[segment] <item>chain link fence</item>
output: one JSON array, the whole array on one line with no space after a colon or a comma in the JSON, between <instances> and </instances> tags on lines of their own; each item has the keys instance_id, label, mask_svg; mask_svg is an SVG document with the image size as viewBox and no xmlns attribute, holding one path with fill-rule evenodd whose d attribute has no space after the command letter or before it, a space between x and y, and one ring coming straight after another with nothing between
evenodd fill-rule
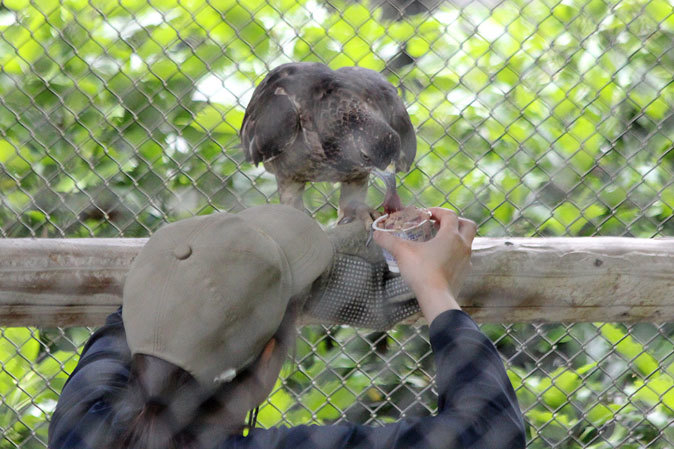
<instances>
[{"instance_id":1,"label":"chain link fence","mask_svg":"<svg viewBox=\"0 0 674 449\"><path fill-rule=\"evenodd\" d=\"M674 76L674 9L668 0L525 0L459 2L400 0L367 3L319 0L4 0L0 9L0 230L2 237L146 237L163 224L184 217L278 201L273 176L244 162L237 133L254 86L277 64L292 61L321 61L331 66L360 65L382 72L400 90L418 134L418 152L412 171L399 175L403 203L454 208L477 222L482 236L620 236L653 237L674 235ZM526 417L531 448L665 448L674 446L674 329L670 324L486 324L482 327L499 348ZM300 329L295 360L284 370L275 391L258 415L261 425L338 422L345 419L374 425L433 412L435 405L431 351L424 328L401 326L385 334L342 327L308 326ZM48 421L61 388L92 329L4 328L0 337L0 448L45 448ZM324 225L334 224L338 192L335 185L315 182L304 195L308 210ZM383 186L372 180L369 203L381 202Z\"/></svg>"}]
</instances>

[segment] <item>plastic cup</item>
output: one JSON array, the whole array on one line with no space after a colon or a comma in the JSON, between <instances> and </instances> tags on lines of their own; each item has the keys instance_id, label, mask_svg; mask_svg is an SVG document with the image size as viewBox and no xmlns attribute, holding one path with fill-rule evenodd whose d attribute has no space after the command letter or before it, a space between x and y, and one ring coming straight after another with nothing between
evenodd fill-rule
<instances>
[{"instance_id":1,"label":"plastic cup","mask_svg":"<svg viewBox=\"0 0 674 449\"><path fill-rule=\"evenodd\" d=\"M373 229L391 234L402 239L422 242L427 241L434 237L437 232L437 222L431 218L431 213L428 211L428 219L424 220L418 224L405 229L386 229L379 225L388 217L388 214L382 216L375 220L372 225ZM399 273L399 269L398 264L394 257L386 249L381 248L390 272Z\"/></svg>"}]
</instances>

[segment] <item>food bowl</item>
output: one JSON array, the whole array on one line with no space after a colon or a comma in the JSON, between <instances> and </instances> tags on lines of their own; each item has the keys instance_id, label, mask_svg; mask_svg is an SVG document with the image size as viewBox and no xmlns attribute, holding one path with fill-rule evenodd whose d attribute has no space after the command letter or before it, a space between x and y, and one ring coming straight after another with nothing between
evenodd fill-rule
<instances>
[{"instance_id":1,"label":"food bowl","mask_svg":"<svg viewBox=\"0 0 674 449\"><path fill-rule=\"evenodd\" d=\"M416 217L413 221L407 220L401 220L396 223L396 227L392 228L385 227L389 214L383 215L373 222L372 227L375 230L389 233L396 237L406 240L417 241L427 241L434 237L437 231L437 222L431 218L430 210L416 209L425 216L419 221ZM395 259L386 249L381 248L390 272L399 273L398 263ZM390 215L401 213L409 213L409 207Z\"/></svg>"}]
</instances>

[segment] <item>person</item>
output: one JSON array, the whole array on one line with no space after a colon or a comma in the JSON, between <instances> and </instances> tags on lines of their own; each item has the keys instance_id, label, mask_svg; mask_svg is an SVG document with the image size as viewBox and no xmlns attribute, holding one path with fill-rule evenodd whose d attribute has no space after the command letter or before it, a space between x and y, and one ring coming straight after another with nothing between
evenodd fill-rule
<instances>
[{"instance_id":1,"label":"person","mask_svg":"<svg viewBox=\"0 0 674 449\"><path fill-rule=\"evenodd\" d=\"M125 282L122 307L87 341L78 364L64 386L50 423L48 444L51 449L109 449L350 448L517 449L525 447L525 430L517 399L496 349L471 318L461 310L455 298L470 266L471 245L476 231L475 224L444 208L429 209L440 226L435 237L427 242L408 242L386 234L374 233L375 246L368 243L362 221L325 230L304 213L286 206L270 205L246 209L238 214L221 213L174 222L157 230L135 259ZM250 427L244 436L246 413L260 404L271 391L294 340L295 321L302 314L321 320L386 329L420 308L426 320L437 369L438 408L435 416L411 417L378 427L347 423L262 429ZM379 246L388 249L398 261L401 275L388 273Z\"/></svg>"}]
</instances>

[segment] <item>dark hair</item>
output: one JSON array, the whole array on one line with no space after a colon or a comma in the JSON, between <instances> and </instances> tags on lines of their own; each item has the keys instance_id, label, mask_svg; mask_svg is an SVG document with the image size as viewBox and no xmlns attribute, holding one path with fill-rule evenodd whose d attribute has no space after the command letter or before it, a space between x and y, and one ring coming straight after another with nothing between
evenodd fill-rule
<instances>
[{"instance_id":1,"label":"dark hair","mask_svg":"<svg viewBox=\"0 0 674 449\"><path fill-rule=\"evenodd\" d=\"M202 449L200 442L205 440L211 442L213 437L223 437L228 434L241 433L245 427L241 424L228 419L226 408L227 398L235 389L255 375L258 363L238 374L232 382L226 383L214 392L207 392L188 372L177 366L160 358L136 353L132 359L131 368L127 388L113 401L121 434L112 436L112 441L106 449ZM287 355L294 343L296 310L292 306L288 310L275 336L278 350ZM220 425L212 427L213 417L217 417ZM208 438L203 435L211 433Z\"/></svg>"},{"instance_id":2,"label":"dark hair","mask_svg":"<svg viewBox=\"0 0 674 449\"><path fill-rule=\"evenodd\" d=\"M187 423L178 423L179 418L175 416L176 405L182 406L172 397L196 395L200 389L195 380L188 372L160 358L141 354L133 356L127 390L115 402L125 430L111 444L110 449L114 447L122 449L132 448L161 449L197 449L193 435L189 432ZM188 395L179 394L184 392Z\"/></svg>"}]
</instances>

